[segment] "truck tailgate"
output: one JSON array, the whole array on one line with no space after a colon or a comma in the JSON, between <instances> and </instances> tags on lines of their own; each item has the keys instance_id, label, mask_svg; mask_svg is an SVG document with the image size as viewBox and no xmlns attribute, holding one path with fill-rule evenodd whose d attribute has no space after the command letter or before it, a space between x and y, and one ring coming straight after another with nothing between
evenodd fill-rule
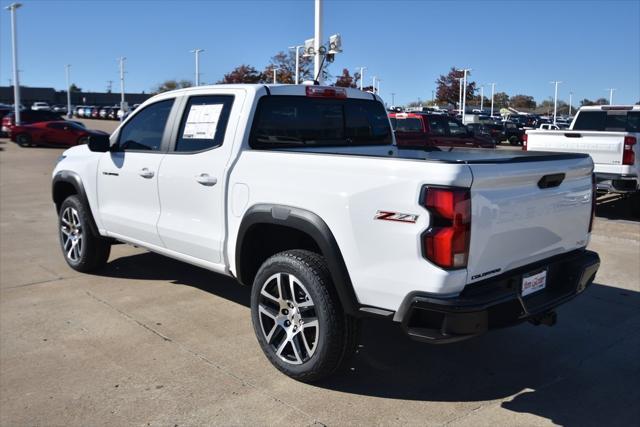
<instances>
[{"instance_id":1,"label":"truck tailgate","mask_svg":"<svg viewBox=\"0 0 640 427\"><path fill-rule=\"evenodd\" d=\"M589 154L596 164L611 165L622 165L624 138L627 133L623 132L579 131L528 131L527 149L531 151L570 152Z\"/></svg>"},{"instance_id":2,"label":"truck tailgate","mask_svg":"<svg viewBox=\"0 0 640 427\"><path fill-rule=\"evenodd\" d=\"M469 164L473 175L471 191L472 219L467 283L475 282L539 260L586 246L588 242L588 229L591 216L592 182L591 177L593 162L587 157L520 163L502 163L498 169L495 164ZM564 178L557 186L558 177L551 177L541 181L542 177L564 173Z\"/></svg>"}]
</instances>

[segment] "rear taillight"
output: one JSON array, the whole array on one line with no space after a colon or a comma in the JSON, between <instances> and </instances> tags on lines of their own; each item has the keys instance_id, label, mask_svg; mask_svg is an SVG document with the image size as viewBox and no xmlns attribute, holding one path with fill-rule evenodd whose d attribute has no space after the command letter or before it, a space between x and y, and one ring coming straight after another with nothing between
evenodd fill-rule
<instances>
[{"instance_id":1,"label":"rear taillight","mask_svg":"<svg viewBox=\"0 0 640 427\"><path fill-rule=\"evenodd\" d=\"M522 149L523 151L527 151L528 135L525 133L522 137L522 144L523 142Z\"/></svg>"},{"instance_id":2,"label":"rear taillight","mask_svg":"<svg viewBox=\"0 0 640 427\"><path fill-rule=\"evenodd\" d=\"M633 165L635 162L635 154L633 150L633 146L637 143L636 137L632 136L626 136L624 139L623 161L622 164L625 165Z\"/></svg>"},{"instance_id":3,"label":"rear taillight","mask_svg":"<svg viewBox=\"0 0 640 427\"><path fill-rule=\"evenodd\" d=\"M317 86L306 86L306 96L312 97L331 98L347 98L346 88L327 87Z\"/></svg>"},{"instance_id":4,"label":"rear taillight","mask_svg":"<svg viewBox=\"0 0 640 427\"><path fill-rule=\"evenodd\" d=\"M591 233L595 216L596 205L597 191L597 183L595 173L592 173L592 194L591 213L590 224L589 222L588 232Z\"/></svg>"},{"instance_id":5,"label":"rear taillight","mask_svg":"<svg viewBox=\"0 0 640 427\"><path fill-rule=\"evenodd\" d=\"M423 254L426 259L441 267L449 269L462 268L466 267L468 261L470 238L471 212L471 199L469 189L424 187L421 196L421 203L430 213L430 227L422 236Z\"/></svg>"}]
</instances>

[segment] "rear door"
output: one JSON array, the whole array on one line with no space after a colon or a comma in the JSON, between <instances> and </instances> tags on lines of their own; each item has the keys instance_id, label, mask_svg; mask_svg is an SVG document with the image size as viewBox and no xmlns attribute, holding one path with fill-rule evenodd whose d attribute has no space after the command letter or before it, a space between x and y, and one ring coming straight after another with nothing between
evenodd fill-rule
<instances>
[{"instance_id":1,"label":"rear door","mask_svg":"<svg viewBox=\"0 0 640 427\"><path fill-rule=\"evenodd\" d=\"M428 130L427 130L429 142L433 145L444 146L451 145L447 135L446 116L440 116L433 115L429 116L424 116L427 121Z\"/></svg>"},{"instance_id":2,"label":"rear door","mask_svg":"<svg viewBox=\"0 0 640 427\"><path fill-rule=\"evenodd\" d=\"M395 119L396 121L396 135L397 145L402 146L426 146L426 137L424 125L421 118L397 114Z\"/></svg>"},{"instance_id":3,"label":"rear door","mask_svg":"<svg viewBox=\"0 0 640 427\"><path fill-rule=\"evenodd\" d=\"M445 139L446 141L446 145L464 147L469 146L473 146L475 142L469 133L466 127L459 121L453 118L447 118L446 122L447 132Z\"/></svg>"},{"instance_id":4,"label":"rear door","mask_svg":"<svg viewBox=\"0 0 640 427\"><path fill-rule=\"evenodd\" d=\"M159 192L162 209L157 225L159 235L167 249L214 264L223 264L222 250L225 233L225 201L226 169L231 158L235 133L245 95L244 90L221 90L217 95L193 95L182 99L181 113L176 119L169 150L160 167L159 182Z\"/></svg>"},{"instance_id":5,"label":"rear door","mask_svg":"<svg viewBox=\"0 0 640 427\"><path fill-rule=\"evenodd\" d=\"M111 152L103 153L99 163L97 181L98 205L99 214L104 227L110 235L145 244L163 246L157 231L157 224L160 214L160 203L158 191L158 175L160 164L165 154L170 128L167 124L175 99L166 99L147 105L118 130L117 141Z\"/></svg>"}]
</instances>

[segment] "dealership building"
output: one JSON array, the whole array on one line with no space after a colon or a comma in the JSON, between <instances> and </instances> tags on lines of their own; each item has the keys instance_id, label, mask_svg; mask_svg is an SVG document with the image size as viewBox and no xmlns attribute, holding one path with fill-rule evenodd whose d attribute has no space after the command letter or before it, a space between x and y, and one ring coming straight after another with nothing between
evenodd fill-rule
<instances>
[{"instance_id":1,"label":"dealership building","mask_svg":"<svg viewBox=\"0 0 640 427\"><path fill-rule=\"evenodd\" d=\"M67 105L67 92L63 90L55 90L54 88L36 87L20 86L20 99L22 105L28 108L36 101L49 103L51 105L59 104L63 105ZM105 92L71 92L71 105L119 105L121 98L121 93ZM14 99L13 86L0 86L0 103L9 104L14 104ZM152 94L140 93L125 93L125 101L130 105L142 103L153 95Z\"/></svg>"}]
</instances>

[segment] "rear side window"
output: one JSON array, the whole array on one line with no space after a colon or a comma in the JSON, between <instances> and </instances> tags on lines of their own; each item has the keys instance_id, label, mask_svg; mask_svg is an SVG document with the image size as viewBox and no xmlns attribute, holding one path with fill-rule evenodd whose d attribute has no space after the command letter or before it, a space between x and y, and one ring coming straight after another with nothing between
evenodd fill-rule
<instances>
[{"instance_id":1,"label":"rear side window","mask_svg":"<svg viewBox=\"0 0 640 427\"><path fill-rule=\"evenodd\" d=\"M391 130L386 112L381 102L357 99L326 99L296 96L265 96L259 100L249 144L254 148L263 148L287 146L336 146L382 144L392 144Z\"/></svg>"},{"instance_id":2,"label":"rear side window","mask_svg":"<svg viewBox=\"0 0 640 427\"><path fill-rule=\"evenodd\" d=\"M175 152L193 152L205 150L222 145L224 138L232 104L234 97L230 95L213 95L211 96L198 96L190 97L184 111L175 148Z\"/></svg>"},{"instance_id":3,"label":"rear side window","mask_svg":"<svg viewBox=\"0 0 640 427\"><path fill-rule=\"evenodd\" d=\"M574 130L595 131L615 131L640 132L640 112L636 111L622 112L615 111L611 112L603 111L585 111L578 114L573 128Z\"/></svg>"},{"instance_id":4,"label":"rear side window","mask_svg":"<svg viewBox=\"0 0 640 427\"><path fill-rule=\"evenodd\" d=\"M120 132L117 149L123 151L159 151L162 144L162 139L168 117L175 100L171 99L157 102L146 107L129 120L124 126Z\"/></svg>"},{"instance_id":5,"label":"rear side window","mask_svg":"<svg viewBox=\"0 0 640 427\"><path fill-rule=\"evenodd\" d=\"M396 130L400 132L423 132L422 124L421 120L417 118L406 118L404 119L397 119Z\"/></svg>"},{"instance_id":6,"label":"rear side window","mask_svg":"<svg viewBox=\"0 0 640 427\"><path fill-rule=\"evenodd\" d=\"M430 133L433 135L445 135L446 131L446 127L445 123L443 119L438 117L430 117L429 119L429 123Z\"/></svg>"}]
</instances>

